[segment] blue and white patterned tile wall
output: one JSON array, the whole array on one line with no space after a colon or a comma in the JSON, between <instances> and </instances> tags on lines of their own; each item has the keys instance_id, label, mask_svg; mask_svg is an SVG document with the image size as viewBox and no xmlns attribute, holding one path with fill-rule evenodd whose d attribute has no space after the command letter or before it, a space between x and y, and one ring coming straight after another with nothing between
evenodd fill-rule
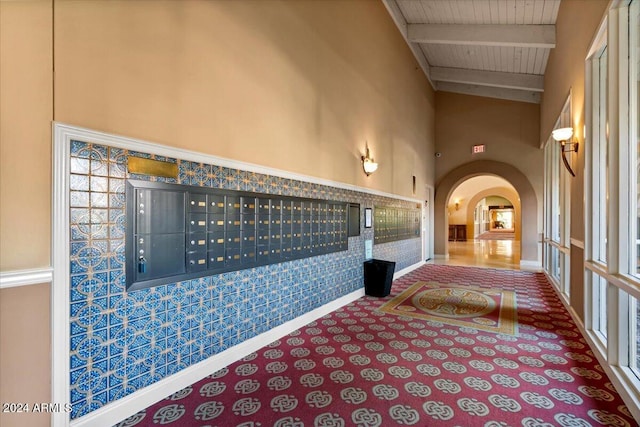
<instances>
[{"instance_id":1,"label":"blue and white patterned tile wall","mask_svg":"<svg viewBox=\"0 0 640 427\"><path fill-rule=\"evenodd\" d=\"M377 244L373 246L373 257L378 259L395 261L396 263L395 271L397 272L421 261L421 243L422 243L421 239L407 239L381 244Z\"/></svg>"},{"instance_id":2,"label":"blue and white patterned tile wall","mask_svg":"<svg viewBox=\"0 0 640 427\"><path fill-rule=\"evenodd\" d=\"M340 252L128 292L125 288L125 180L129 178L235 190L353 202L360 203L362 208L376 205L413 206L409 202L333 187L211 165L184 161L73 140L70 155L70 327L71 335L70 350L72 420L78 418L220 352L363 287L364 240L374 238L372 229L362 229L359 237L349 238L349 250ZM419 262L421 257L420 238L374 246L374 257L396 261L398 270ZM129 155L178 163L179 179L157 178L127 173L126 162Z\"/></svg>"}]
</instances>

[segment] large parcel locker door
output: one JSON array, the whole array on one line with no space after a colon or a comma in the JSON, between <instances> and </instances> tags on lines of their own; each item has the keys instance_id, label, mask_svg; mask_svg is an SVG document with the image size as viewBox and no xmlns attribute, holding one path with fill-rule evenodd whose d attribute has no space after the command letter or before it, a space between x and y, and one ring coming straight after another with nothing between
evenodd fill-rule
<instances>
[{"instance_id":1,"label":"large parcel locker door","mask_svg":"<svg viewBox=\"0 0 640 427\"><path fill-rule=\"evenodd\" d=\"M185 262L185 201L186 193L182 191L171 191L139 188L135 190L134 245L135 250L133 255L136 259L134 271L135 282L145 281L169 276L182 274L186 273Z\"/></svg>"}]
</instances>

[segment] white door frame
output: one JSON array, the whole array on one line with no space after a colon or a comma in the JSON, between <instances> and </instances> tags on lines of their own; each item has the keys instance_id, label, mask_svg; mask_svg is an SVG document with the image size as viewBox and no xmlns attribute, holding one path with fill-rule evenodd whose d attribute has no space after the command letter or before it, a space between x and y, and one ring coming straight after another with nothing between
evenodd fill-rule
<instances>
[{"instance_id":1,"label":"white door frame","mask_svg":"<svg viewBox=\"0 0 640 427\"><path fill-rule=\"evenodd\" d=\"M426 185L425 198L425 203L423 204L422 221L423 248L422 250L423 260L428 260L433 259L434 255L433 253L434 245L434 235L433 231L434 227L434 216L433 195L434 191L433 186Z\"/></svg>"}]
</instances>

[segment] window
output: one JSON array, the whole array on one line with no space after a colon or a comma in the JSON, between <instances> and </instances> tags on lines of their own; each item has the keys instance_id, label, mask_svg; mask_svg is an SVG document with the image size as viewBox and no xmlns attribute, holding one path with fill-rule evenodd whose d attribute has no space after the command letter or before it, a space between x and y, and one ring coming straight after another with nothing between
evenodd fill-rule
<instances>
[{"instance_id":1,"label":"window","mask_svg":"<svg viewBox=\"0 0 640 427\"><path fill-rule=\"evenodd\" d=\"M639 300L635 298L630 298L630 324L629 322L630 335L632 338L631 342L635 344L630 346L630 368L637 379L640 380L640 305Z\"/></svg>"},{"instance_id":2,"label":"window","mask_svg":"<svg viewBox=\"0 0 640 427\"><path fill-rule=\"evenodd\" d=\"M606 265L607 259L607 231L608 209L607 205L608 193L608 165L607 104L607 49L605 45L592 61L594 106L593 115L593 142L592 146L593 160L593 214L594 218L593 227L593 259Z\"/></svg>"},{"instance_id":3,"label":"window","mask_svg":"<svg viewBox=\"0 0 640 427\"><path fill-rule=\"evenodd\" d=\"M640 180L640 83L640 0L613 2L591 48L587 60L585 124L586 131L585 152L585 291L586 298L585 323L587 337L601 360L606 360L613 374L612 380L626 398L631 400L630 407L640 407ZM607 38L608 32L614 36Z\"/></svg>"},{"instance_id":4,"label":"window","mask_svg":"<svg viewBox=\"0 0 640 427\"><path fill-rule=\"evenodd\" d=\"M594 290L593 295L593 317L594 321L592 326L602 343L606 344L606 340L608 332L607 319L607 280L603 277L596 273L592 273L592 285Z\"/></svg>"},{"instance_id":5,"label":"window","mask_svg":"<svg viewBox=\"0 0 640 427\"><path fill-rule=\"evenodd\" d=\"M630 186L628 194L632 195L628 199L629 210L627 242L628 254L627 258L628 274L635 279L635 285L640 277L639 247L640 241L640 152L638 145L640 141L640 121L637 116L640 112L640 86L638 82L640 78L640 54L638 50L640 46L640 1L634 0L629 7L629 104L629 126L630 134L628 140L628 167L631 177L628 181ZM629 354L628 365L636 378L640 380L640 329L639 325L640 317L638 299L629 295L629 315L627 328L627 335L629 339Z\"/></svg>"},{"instance_id":6,"label":"window","mask_svg":"<svg viewBox=\"0 0 640 427\"><path fill-rule=\"evenodd\" d=\"M545 198L545 238L543 248L544 267L553 283L564 296L568 297L570 289L569 276L570 257L569 240L570 200L570 175L566 169L561 166L561 159L560 146L549 136L545 149L545 180L544 184ZM560 116L555 124L554 128L559 128L572 126L571 113L571 94L565 104Z\"/></svg>"},{"instance_id":7,"label":"window","mask_svg":"<svg viewBox=\"0 0 640 427\"><path fill-rule=\"evenodd\" d=\"M629 182L629 192L631 196L629 200L628 239L627 245L629 251L628 262L629 274L640 279L640 263L638 259L640 252L637 247L640 243L640 195L639 190L640 170L640 162L638 145L640 141L640 121L637 116L640 112L638 99L640 95L640 86L638 82L640 75L638 63L640 56L638 52L640 48L640 32L638 28L640 24L640 1L632 1L629 14L629 99L629 127L630 133L627 145L630 177Z\"/></svg>"},{"instance_id":8,"label":"window","mask_svg":"<svg viewBox=\"0 0 640 427\"><path fill-rule=\"evenodd\" d=\"M548 143L550 154L550 184L551 206L551 239L559 244L560 240L560 197L560 154L554 141L552 140Z\"/></svg>"}]
</instances>

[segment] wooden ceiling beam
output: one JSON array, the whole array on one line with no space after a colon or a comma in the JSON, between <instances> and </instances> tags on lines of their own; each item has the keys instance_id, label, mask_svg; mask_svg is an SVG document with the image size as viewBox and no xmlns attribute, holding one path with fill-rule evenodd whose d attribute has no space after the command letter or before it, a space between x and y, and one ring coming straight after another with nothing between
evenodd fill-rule
<instances>
[{"instance_id":1,"label":"wooden ceiling beam","mask_svg":"<svg viewBox=\"0 0 640 427\"><path fill-rule=\"evenodd\" d=\"M432 80L436 81L496 87L525 90L537 92L544 92L544 77L540 75L474 70L457 68L435 67L431 67L430 71Z\"/></svg>"},{"instance_id":2,"label":"wooden ceiling beam","mask_svg":"<svg viewBox=\"0 0 640 427\"><path fill-rule=\"evenodd\" d=\"M556 42L555 25L487 25L465 24L407 24L407 38L409 42L419 43L436 44L477 45L546 48L555 48Z\"/></svg>"},{"instance_id":3,"label":"wooden ceiling beam","mask_svg":"<svg viewBox=\"0 0 640 427\"><path fill-rule=\"evenodd\" d=\"M449 92L486 97L530 103L539 104L541 100L541 93L539 92L505 88L466 84L445 82L436 82L436 87L437 91Z\"/></svg>"}]
</instances>

